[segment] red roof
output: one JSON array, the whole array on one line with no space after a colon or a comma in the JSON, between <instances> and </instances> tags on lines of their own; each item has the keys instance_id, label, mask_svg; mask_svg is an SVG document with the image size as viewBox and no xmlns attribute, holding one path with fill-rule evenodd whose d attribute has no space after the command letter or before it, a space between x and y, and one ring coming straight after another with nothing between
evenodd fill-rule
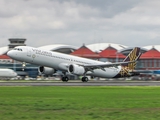
<instances>
[{"instance_id":1,"label":"red roof","mask_svg":"<svg viewBox=\"0 0 160 120\"><path fill-rule=\"evenodd\" d=\"M9 56L5 55L0 55L0 59L11 59Z\"/></svg>"},{"instance_id":2,"label":"red roof","mask_svg":"<svg viewBox=\"0 0 160 120\"><path fill-rule=\"evenodd\" d=\"M160 59L160 52L153 48L153 49L150 50L141 55L141 57L139 58L144 59L153 59L151 58L156 59L154 58L159 59Z\"/></svg>"},{"instance_id":3,"label":"red roof","mask_svg":"<svg viewBox=\"0 0 160 120\"><path fill-rule=\"evenodd\" d=\"M105 58L117 58L115 57L119 58L123 58L127 57L120 53L117 53L117 50L112 47L109 47L107 48L100 53L101 56Z\"/></svg>"},{"instance_id":4,"label":"red roof","mask_svg":"<svg viewBox=\"0 0 160 120\"><path fill-rule=\"evenodd\" d=\"M99 54L95 53L88 48L84 45L75 51L70 54L73 55L83 57L94 58L98 58L101 56Z\"/></svg>"}]
</instances>

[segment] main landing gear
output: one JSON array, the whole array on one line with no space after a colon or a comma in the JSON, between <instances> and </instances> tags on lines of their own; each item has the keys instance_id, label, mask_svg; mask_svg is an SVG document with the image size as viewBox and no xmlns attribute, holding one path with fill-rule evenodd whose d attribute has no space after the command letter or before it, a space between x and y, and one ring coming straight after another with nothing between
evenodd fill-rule
<instances>
[{"instance_id":1,"label":"main landing gear","mask_svg":"<svg viewBox=\"0 0 160 120\"><path fill-rule=\"evenodd\" d=\"M64 82L68 82L69 78L66 76L64 77L62 77L62 81ZM88 82L88 77L82 77L81 81L82 79L82 82Z\"/></svg>"},{"instance_id":2,"label":"main landing gear","mask_svg":"<svg viewBox=\"0 0 160 120\"><path fill-rule=\"evenodd\" d=\"M88 77L82 77L82 82L88 82Z\"/></svg>"},{"instance_id":3,"label":"main landing gear","mask_svg":"<svg viewBox=\"0 0 160 120\"><path fill-rule=\"evenodd\" d=\"M65 77L62 77L62 81L64 82L68 82L69 78L67 76L63 76ZM88 82L88 77L82 77L81 81L82 79L82 82Z\"/></svg>"},{"instance_id":4,"label":"main landing gear","mask_svg":"<svg viewBox=\"0 0 160 120\"><path fill-rule=\"evenodd\" d=\"M64 82L68 82L69 78L67 76L63 76L65 77L62 77L62 81Z\"/></svg>"},{"instance_id":5,"label":"main landing gear","mask_svg":"<svg viewBox=\"0 0 160 120\"><path fill-rule=\"evenodd\" d=\"M66 76L66 72L61 72L63 73L62 80L64 82L68 82L69 78Z\"/></svg>"},{"instance_id":6,"label":"main landing gear","mask_svg":"<svg viewBox=\"0 0 160 120\"><path fill-rule=\"evenodd\" d=\"M66 73L63 73L62 81L64 82L68 82L69 79L66 75ZM87 78L89 77L83 76L81 80L83 81L81 82L88 82L89 79Z\"/></svg>"}]
</instances>

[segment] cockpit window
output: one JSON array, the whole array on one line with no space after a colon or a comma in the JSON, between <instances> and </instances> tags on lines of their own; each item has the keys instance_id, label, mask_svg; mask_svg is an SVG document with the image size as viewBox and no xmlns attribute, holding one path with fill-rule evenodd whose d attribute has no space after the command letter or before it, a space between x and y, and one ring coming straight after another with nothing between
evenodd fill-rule
<instances>
[{"instance_id":1,"label":"cockpit window","mask_svg":"<svg viewBox=\"0 0 160 120\"><path fill-rule=\"evenodd\" d=\"M23 50L20 48L14 48L14 50L21 51Z\"/></svg>"}]
</instances>

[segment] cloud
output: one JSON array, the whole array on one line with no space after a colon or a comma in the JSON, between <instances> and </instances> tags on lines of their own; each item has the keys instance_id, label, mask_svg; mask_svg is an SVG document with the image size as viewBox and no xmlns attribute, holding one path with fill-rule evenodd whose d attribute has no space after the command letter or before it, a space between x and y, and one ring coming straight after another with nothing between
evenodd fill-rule
<instances>
[{"instance_id":1,"label":"cloud","mask_svg":"<svg viewBox=\"0 0 160 120\"><path fill-rule=\"evenodd\" d=\"M81 46L83 43L88 44L99 42L110 42L122 44L130 46L143 46L151 44L159 44L158 40L160 37L159 31L160 27L160 2L157 0L126 0L74 0L40 0L0 0L0 19L1 33L0 31L1 46L5 46L9 44L7 39L14 37L22 37L27 39L26 44L32 46L36 46L36 47L49 44L53 44L57 43L68 44L77 46Z\"/></svg>"}]
</instances>

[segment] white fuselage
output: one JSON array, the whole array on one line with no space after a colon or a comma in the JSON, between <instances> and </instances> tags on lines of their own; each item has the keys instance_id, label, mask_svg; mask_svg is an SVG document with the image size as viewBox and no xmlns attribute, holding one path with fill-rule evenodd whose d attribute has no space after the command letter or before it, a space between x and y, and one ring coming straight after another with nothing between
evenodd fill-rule
<instances>
[{"instance_id":1,"label":"white fuselage","mask_svg":"<svg viewBox=\"0 0 160 120\"><path fill-rule=\"evenodd\" d=\"M49 51L43 50L36 48L25 46L21 46L16 48L20 50L11 50L6 54L9 56L14 59L19 61L26 62L42 66L44 66L67 72L68 71L68 67L70 64L85 65L91 65L102 64L106 64L106 63L94 60L83 58L71 55L69 55L61 53ZM121 66L116 66L118 67L110 67L102 69L101 68L97 69L94 69L92 72L90 71L87 72L87 75L89 75L106 78L110 78L114 77L120 72L121 68ZM110 63L109 61L108 63Z\"/></svg>"},{"instance_id":2,"label":"white fuselage","mask_svg":"<svg viewBox=\"0 0 160 120\"><path fill-rule=\"evenodd\" d=\"M16 77L17 75L16 71L15 73L14 70L10 69L2 69L1 67L0 72L0 77L3 78L1 77L6 78Z\"/></svg>"}]
</instances>

